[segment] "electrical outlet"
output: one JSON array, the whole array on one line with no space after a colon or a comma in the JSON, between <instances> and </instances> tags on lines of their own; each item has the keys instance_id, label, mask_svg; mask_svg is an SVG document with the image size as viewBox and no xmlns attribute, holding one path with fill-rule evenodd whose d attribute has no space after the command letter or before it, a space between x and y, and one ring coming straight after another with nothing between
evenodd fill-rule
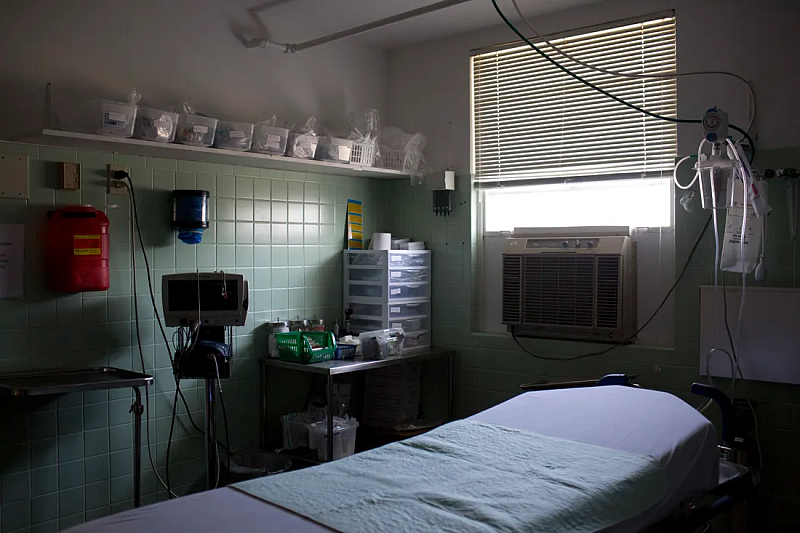
<instances>
[{"instance_id":1,"label":"electrical outlet","mask_svg":"<svg viewBox=\"0 0 800 533\"><path fill-rule=\"evenodd\" d=\"M124 179L119 179L115 177L118 172L123 172L128 175L130 171L129 167L117 165L108 165L107 188L107 194L118 195L123 195L127 194L127 187Z\"/></svg>"}]
</instances>

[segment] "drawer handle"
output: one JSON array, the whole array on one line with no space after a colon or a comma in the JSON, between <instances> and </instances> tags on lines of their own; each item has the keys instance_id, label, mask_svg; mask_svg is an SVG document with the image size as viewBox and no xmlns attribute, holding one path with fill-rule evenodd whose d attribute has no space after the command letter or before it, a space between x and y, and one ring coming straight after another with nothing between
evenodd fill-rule
<instances>
[{"instance_id":1,"label":"drawer handle","mask_svg":"<svg viewBox=\"0 0 800 533\"><path fill-rule=\"evenodd\" d=\"M408 285L408 288L411 289L418 289L422 286L420 285Z\"/></svg>"}]
</instances>

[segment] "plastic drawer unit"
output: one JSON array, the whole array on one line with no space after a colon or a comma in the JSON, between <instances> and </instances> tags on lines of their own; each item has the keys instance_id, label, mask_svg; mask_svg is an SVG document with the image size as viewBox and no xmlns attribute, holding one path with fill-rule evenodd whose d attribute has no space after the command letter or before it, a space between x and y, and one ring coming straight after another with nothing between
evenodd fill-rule
<instances>
[{"instance_id":1,"label":"plastic drawer unit","mask_svg":"<svg viewBox=\"0 0 800 533\"><path fill-rule=\"evenodd\" d=\"M380 329L402 327L407 335L413 336L414 341L404 347L405 351L429 347L431 338L431 252L418 250L344 250L344 309L352 309L351 328L355 334Z\"/></svg>"}]
</instances>

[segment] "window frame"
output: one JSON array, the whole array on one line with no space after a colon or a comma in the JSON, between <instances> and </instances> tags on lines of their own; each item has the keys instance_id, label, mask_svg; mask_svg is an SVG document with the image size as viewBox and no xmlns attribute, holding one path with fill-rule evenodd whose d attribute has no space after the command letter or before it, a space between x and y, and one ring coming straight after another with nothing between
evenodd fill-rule
<instances>
[{"instance_id":1,"label":"window frame","mask_svg":"<svg viewBox=\"0 0 800 533\"><path fill-rule=\"evenodd\" d=\"M491 334L504 334L502 328L493 329L486 319L491 310L486 297L486 289L489 285L489 276L495 274L486 268L487 254L486 239L510 236L510 231L485 231L485 189L475 180L476 170L475 85L474 70L470 62L470 166L473 201L477 203L473 219L477 241L475 262L477 279L475 299L477 303L473 329L478 333ZM671 186L670 205L670 225L657 228L631 228L632 235L638 246L642 240L666 236L658 248L659 271L654 275L638 267L642 260L637 262L637 278L639 290L637 296L637 311L640 327L660 303L669 287L674 283L676 251L675 210L675 189ZM674 315L675 297L673 296L650 325L641 332L638 339L639 343L668 347L674 346ZM675 18L676 28L678 23L674 10L661 12L568 31L545 37L551 40L609 29L660 18ZM520 41L473 50L472 56L519 46ZM643 299L642 287L652 285L654 281L659 294L652 294ZM632 179L629 175L625 177L603 176L602 181ZM556 180L544 179L536 184L525 184L531 186L542 185L566 179L560 178ZM494 310L499 314L502 308L498 307ZM492 276L493 285L498 281ZM502 274L498 267L497 274Z\"/></svg>"}]
</instances>

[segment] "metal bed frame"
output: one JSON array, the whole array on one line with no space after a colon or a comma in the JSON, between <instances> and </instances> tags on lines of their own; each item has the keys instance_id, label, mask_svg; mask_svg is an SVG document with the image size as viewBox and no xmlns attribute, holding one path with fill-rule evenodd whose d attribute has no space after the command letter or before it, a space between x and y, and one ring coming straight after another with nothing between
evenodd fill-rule
<instances>
[{"instance_id":1,"label":"metal bed frame","mask_svg":"<svg viewBox=\"0 0 800 533\"><path fill-rule=\"evenodd\" d=\"M746 466L730 461L735 455L735 416L732 402L725 393L714 387L699 383L692 383L691 393L713 400L720 408L722 415L722 430L721 441L718 446L720 455L720 483L716 488L705 494L692 497L681 503L681 507L659 522L646 529L646 533L660 533L691 532L706 524L714 518L754 495L756 484L752 471ZM625 374L608 374L597 380L584 380L560 382L538 382L519 385L524 392L613 385L640 387L632 381L637 376L629 376Z\"/></svg>"}]
</instances>

